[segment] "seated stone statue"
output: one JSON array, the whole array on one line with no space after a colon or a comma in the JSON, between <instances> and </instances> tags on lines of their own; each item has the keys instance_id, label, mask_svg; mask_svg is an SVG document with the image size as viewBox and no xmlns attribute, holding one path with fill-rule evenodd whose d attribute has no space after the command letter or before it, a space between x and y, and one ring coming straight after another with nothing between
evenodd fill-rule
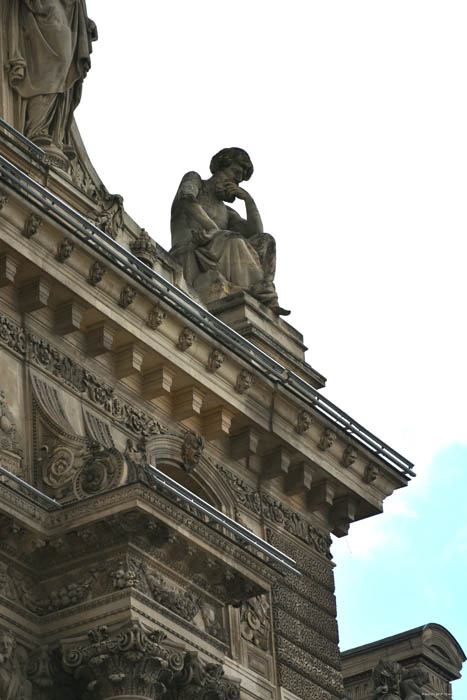
<instances>
[{"instance_id":1,"label":"seated stone statue","mask_svg":"<svg viewBox=\"0 0 467 700\"><path fill-rule=\"evenodd\" d=\"M261 218L255 203L249 193L239 186L240 182L250 179L253 172L253 165L247 153L239 148L225 148L213 157L210 166L212 177L203 181L197 172L189 172L183 177L173 203L171 217L172 253L182 265L186 281L194 287L203 299L203 290L220 283L229 294L239 290L246 291L278 315L287 315L291 312L280 307L274 284L276 257L275 240L271 235L264 233ZM246 210L245 220L232 208L224 203L232 203L237 199L244 200Z\"/></svg>"}]
</instances>

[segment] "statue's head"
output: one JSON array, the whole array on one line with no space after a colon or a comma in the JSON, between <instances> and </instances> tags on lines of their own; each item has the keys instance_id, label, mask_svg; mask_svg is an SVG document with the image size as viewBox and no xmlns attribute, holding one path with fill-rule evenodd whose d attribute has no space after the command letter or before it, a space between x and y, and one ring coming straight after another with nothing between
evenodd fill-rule
<instances>
[{"instance_id":1,"label":"statue's head","mask_svg":"<svg viewBox=\"0 0 467 700\"><path fill-rule=\"evenodd\" d=\"M2 631L0 634L0 664L4 663L10 659L12 655L15 645L15 637L8 631Z\"/></svg>"},{"instance_id":2,"label":"statue's head","mask_svg":"<svg viewBox=\"0 0 467 700\"><path fill-rule=\"evenodd\" d=\"M223 149L213 156L210 165L210 170L213 175L220 171L229 169L233 166L240 166L242 170L242 177L237 181L246 181L250 179L253 173L253 165L247 152L241 148L235 147Z\"/></svg>"}]
</instances>

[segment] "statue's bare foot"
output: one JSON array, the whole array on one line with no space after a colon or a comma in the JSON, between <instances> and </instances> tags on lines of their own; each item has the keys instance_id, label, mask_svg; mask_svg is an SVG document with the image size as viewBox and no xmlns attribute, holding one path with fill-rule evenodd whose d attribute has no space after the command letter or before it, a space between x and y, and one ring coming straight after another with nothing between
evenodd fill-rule
<instances>
[{"instance_id":1,"label":"statue's bare foot","mask_svg":"<svg viewBox=\"0 0 467 700\"><path fill-rule=\"evenodd\" d=\"M271 309L276 315L281 316L286 316L290 315L291 311L285 309L278 305L276 306L272 306L270 307Z\"/></svg>"}]
</instances>

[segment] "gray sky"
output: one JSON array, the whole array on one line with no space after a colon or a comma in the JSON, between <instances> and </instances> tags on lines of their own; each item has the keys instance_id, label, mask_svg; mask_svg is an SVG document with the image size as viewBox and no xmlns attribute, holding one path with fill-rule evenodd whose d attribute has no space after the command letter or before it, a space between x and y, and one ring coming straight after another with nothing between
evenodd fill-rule
<instances>
[{"instance_id":1,"label":"gray sky","mask_svg":"<svg viewBox=\"0 0 467 700\"><path fill-rule=\"evenodd\" d=\"M224 146L236 145L248 150L256 170L247 187L256 200L267 231L276 237L278 249L277 287L282 305L292 309L289 321L304 334L310 364L329 378L325 395L414 462L419 475L415 483L389 500L386 514L351 528L351 536L335 545L342 648L359 644L431 621L442 623L467 647L467 624L460 590L450 588L452 580L465 579L467 546L466 511L459 494L467 487L467 461L465 287L467 150L466 41L467 4L453 0L314 0L264 1L184 0L156 3L140 0L87 0L89 15L97 22L100 34L76 119L92 161L109 190L124 195L127 212L165 248L170 248L169 209L182 174L191 169L206 177L211 155ZM375 614L395 590L410 589L427 560L428 539L433 560L418 586L430 578L430 591L418 592L416 614L410 606L375 623ZM361 576L371 576L383 552L392 563L372 591L370 612ZM462 680L454 685L454 700L467 696ZM428 533L431 527L441 534L438 553ZM352 611L371 618L368 628L352 618ZM439 565L448 541L454 554Z\"/></svg>"}]
</instances>

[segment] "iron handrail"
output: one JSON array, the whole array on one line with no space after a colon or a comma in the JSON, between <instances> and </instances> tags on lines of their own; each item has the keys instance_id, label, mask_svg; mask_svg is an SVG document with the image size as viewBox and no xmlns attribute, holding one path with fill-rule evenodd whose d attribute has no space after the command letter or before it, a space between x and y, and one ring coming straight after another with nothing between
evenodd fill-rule
<instances>
[{"instance_id":1,"label":"iron handrail","mask_svg":"<svg viewBox=\"0 0 467 700\"><path fill-rule=\"evenodd\" d=\"M21 192L40 209L60 224L65 225L70 232L118 267L152 293L156 293L165 303L181 313L209 335L226 346L244 360L254 365L256 369L269 379L276 382L326 419L347 436L383 460L390 466L407 475L415 476L412 463L362 426L297 375L286 368L212 314L181 290L152 269L74 209L7 160L4 156L0 156L0 174L15 190ZM0 119L0 125L5 126L4 120ZM16 131L8 125L10 133Z\"/></svg>"},{"instance_id":2,"label":"iron handrail","mask_svg":"<svg viewBox=\"0 0 467 700\"><path fill-rule=\"evenodd\" d=\"M152 478L160 485L170 490L176 497L181 499L186 503L193 506L203 514L223 526L231 533L242 540L246 544L252 546L263 553L271 560L283 566L295 574L301 576L301 572L295 568L296 561L251 531L220 511L210 504L152 465L149 465Z\"/></svg>"},{"instance_id":3,"label":"iron handrail","mask_svg":"<svg viewBox=\"0 0 467 700\"><path fill-rule=\"evenodd\" d=\"M51 498L22 479L4 468L0 466L0 474L11 480L19 485L24 488L36 497L44 500L48 505L58 509L63 508L62 504L58 502Z\"/></svg>"}]
</instances>

